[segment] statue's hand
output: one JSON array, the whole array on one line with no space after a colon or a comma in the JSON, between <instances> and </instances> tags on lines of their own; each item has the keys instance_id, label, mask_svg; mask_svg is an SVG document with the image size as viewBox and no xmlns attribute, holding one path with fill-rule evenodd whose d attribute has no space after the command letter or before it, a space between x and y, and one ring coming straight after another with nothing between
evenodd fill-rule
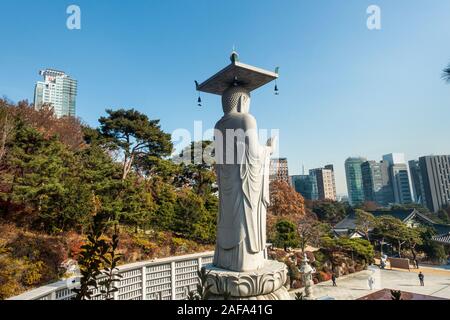
<instances>
[{"instance_id":1,"label":"statue's hand","mask_svg":"<svg viewBox=\"0 0 450 320\"><path fill-rule=\"evenodd\" d=\"M271 153L274 153L277 147L278 139L278 137L274 136L276 137L273 137L268 140L266 145L271 148Z\"/></svg>"}]
</instances>

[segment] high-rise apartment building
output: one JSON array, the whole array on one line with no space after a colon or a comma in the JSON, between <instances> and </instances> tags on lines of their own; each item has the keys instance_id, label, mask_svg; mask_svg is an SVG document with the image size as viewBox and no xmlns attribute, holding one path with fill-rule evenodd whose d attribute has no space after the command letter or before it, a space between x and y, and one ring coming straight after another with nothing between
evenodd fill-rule
<instances>
[{"instance_id":1,"label":"high-rise apartment building","mask_svg":"<svg viewBox=\"0 0 450 320\"><path fill-rule=\"evenodd\" d=\"M34 102L34 106L38 111L45 103L53 107L54 113L57 117L70 116L75 117L76 111L77 81L71 78L66 74L64 72L50 69L40 71L40 75L44 77L44 81L38 81L35 87Z\"/></svg>"},{"instance_id":2,"label":"high-rise apartment building","mask_svg":"<svg viewBox=\"0 0 450 320\"><path fill-rule=\"evenodd\" d=\"M404 154L398 153L391 153L393 154L384 155L382 160L389 165L389 173L393 191L394 197L394 202L400 204L408 204L413 202L412 188L410 176L408 166L405 160Z\"/></svg>"},{"instance_id":3,"label":"high-rise apartment building","mask_svg":"<svg viewBox=\"0 0 450 320\"><path fill-rule=\"evenodd\" d=\"M361 166L368 159L360 157L354 158L348 158L345 162L345 166L347 186L348 191L349 201L351 205L356 205L364 202L364 192L362 175Z\"/></svg>"},{"instance_id":4,"label":"high-rise apartment building","mask_svg":"<svg viewBox=\"0 0 450 320\"><path fill-rule=\"evenodd\" d=\"M289 173L288 168L288 162L287 158L278 158L274 159L271 159L270 164L270 182L276 181L277 180L281 180L290 183Z\"/></svg>"},{"instance_id":5,"label":"high-rise apartment building","mask_svg":"<svg viewBox=\"0 0 450 320\"><path fill-rule=\"evenodd\" d=\"M389 167L386 162L366 161L361 166L365 201L371 201L376 203L382 206L387 206L394 202L393 191L391 186L391 182L389 172Z\"/></svg>"},{"instance_id":6,"label":"high-rise apartment building","mask_svg":"<svg viewBox=\"0 0 450 320\"><path fill-rule=\"evenodd\" d=\"M439 211L440 209L450 205L450 155L446 155L444 156L427 156L419 158L419 164L423 186L423 194L426 205L430 211L435 212Z\"/></svg>"},{"instance_id":7,"label":"high-rise apartment building","mask_svg":"<svg viewBox=\"0 0 450 320\"><path fill-rule=\"evenodd\" d=\"M318 198L321 200L331 200L336 201L337 197L336 192L336 187L334 169L332 165L329 165L324 168L321 168L310 170L310 176L315 177L317 185Z\"/></svg>"}]
</instances>

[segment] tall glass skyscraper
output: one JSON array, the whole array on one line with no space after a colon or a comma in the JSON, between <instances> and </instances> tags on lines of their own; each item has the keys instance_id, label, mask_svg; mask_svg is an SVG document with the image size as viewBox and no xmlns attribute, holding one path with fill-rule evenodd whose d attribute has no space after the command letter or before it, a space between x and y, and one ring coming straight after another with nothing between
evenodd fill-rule
<instances>
[{"instance_id":1,"label":"tall glass skyscraper","mask_svg":"<svg viewBox=\"0 0 450 320\"><path fill-rule=\"evenodd\" d=\"M393 190L395 203L402 204L408 204L413 202L412 186L410 176L408 165L406 162L404 154L398 153L391 153L393 154L384 155L382 160L389 165L389 172Z\"/></svg>"},{"instance_id":2,"label":"tall glass skyscraper","mask_svg":"<svg viewBox=\"0 0 450 320\"><path fill-rule=\"evenodd\" d=\"M383 206L387 206L394 202L393 192L390 179L389 171L389 167L386 162L366 161L361 166L365 201L371 201Z\"/></svg>"},{"instance_id":3,"label":"tall glass skyscraper","mask_svg":"<svg viewBox=\"0 0 450 320\"><path fill-rule=\"evenodd\" d=\"M44 81L38 81L35 86L34 105L36 110L39 110L43 105L48 104L53 108L56 117L70 116L75 117L76 111L77 81L71 78L66 74L64 72L50 69L40 71L40 75L44 76Z\"/></svg>"},{"instance_id":4,"label":"tall glass skyscraper","mask_svg":"<svg viewBox=\"0 0 450 320\"><path fill-rule=\"evenodd\" d=\"M417 160L412 160L408 162L412 183L413 191L414 198L417 203L422 205L427 206L425 195L424 183L421 171L420 162Z\"/></svg>"},{"instance_id":5,"label":"tall glass skyscraper","mask_svg":"<svg viewBox=\"0 0 450 320\"><path fill-rule=\"evenodd\" d=\"M347 186L349 198L350 205L356 205L364 202L365 198L364 197L364 191L362 174L361 165L368 159L360 157L355 158L348 158L345 162L345 166Z\"/></svg>"},{"instance_id":6,"label":"tall glass skyscraper","mask_svg":"<svg viewBox=\"0 0 450 320\"><path fill-rule=\"evenodd\" d=\"M300 175L292 176L291 178L291 182L296 191L302 195L305 199L312 200L317 200L319 199L317 182L316 176L311 174L309 175Z\"/></svg>"}]
</instances>

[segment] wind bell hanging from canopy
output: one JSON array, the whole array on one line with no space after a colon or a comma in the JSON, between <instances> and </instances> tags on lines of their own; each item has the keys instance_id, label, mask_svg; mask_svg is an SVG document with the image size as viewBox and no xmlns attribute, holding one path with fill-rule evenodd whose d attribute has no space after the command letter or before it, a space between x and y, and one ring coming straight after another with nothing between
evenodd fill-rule
<instances>
[{"instance_id":1,"label":"wind bell hanging from canopy","mask_svg":"<svg viewBox=\"0 0 450 320\"><path fill-rule=\"evenodd\" d=\"M275 86L274 91L275 95L279 96L277 95L279 95L279 91L277 81L277 79L275 79ZM279 74L279 68L278 66L275 70L275 72L278 76Z\"/></svg>"},{"instance_id":2,"label":"wind bell hanging from canopy","mask_svg":"<svg viewBox=\"0 0 450 320\"><path fill-rule=\"evenodd\" d=\"M198 101L198 107L202 107L202 100L200 95L200 91L198 89L199 85L197 81L195 81L196 87L197 90L199 95L198 99L197 103Z\"/></svg>"},{"instance_id":3,"label":"wind bell hanging from canopy","mask_svg":"<svg viewBox=\"0 0 450 320\"><path fill-rule=\"evenodd\" d=\"M231 64L226 67L213 77L200 84L195 80L196 89L198 93L198 99L197 101L198 107L202 107L202 99L200 93L202 91L215 94L220 94L228 88L232 86L237 87L237 86L248 87L247 89L253 90L263 85L267 77L261 69L244 64L240 62L239 55L234 49L230 57ZM279 90L277 82L279 71L279 67L277 67L274 73L271 73L270 77L275 80L275 86L274 91L275 95L279 96ZM253 79L248 78L248 69L258 75ZM220 85L213 82L218 77L224 78Z\"/></svg>"}]
</instances>

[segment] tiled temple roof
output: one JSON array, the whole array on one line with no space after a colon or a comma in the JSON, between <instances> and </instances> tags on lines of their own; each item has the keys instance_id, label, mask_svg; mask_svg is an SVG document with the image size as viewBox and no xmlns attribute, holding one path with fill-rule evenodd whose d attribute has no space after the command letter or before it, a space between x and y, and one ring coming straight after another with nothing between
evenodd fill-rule
<instances>
[{"instance_id":1,"label":"tiled temple roof","mask_svg":"<svg viewBox=\"0 0 450 320\"><path fill-rule=\"evenodd\" d=\"M432 237L432 241L433 240L440 243L445 244L450 244L450 231L449 233L435 236Z\"/></svg>"}]
</instances>

